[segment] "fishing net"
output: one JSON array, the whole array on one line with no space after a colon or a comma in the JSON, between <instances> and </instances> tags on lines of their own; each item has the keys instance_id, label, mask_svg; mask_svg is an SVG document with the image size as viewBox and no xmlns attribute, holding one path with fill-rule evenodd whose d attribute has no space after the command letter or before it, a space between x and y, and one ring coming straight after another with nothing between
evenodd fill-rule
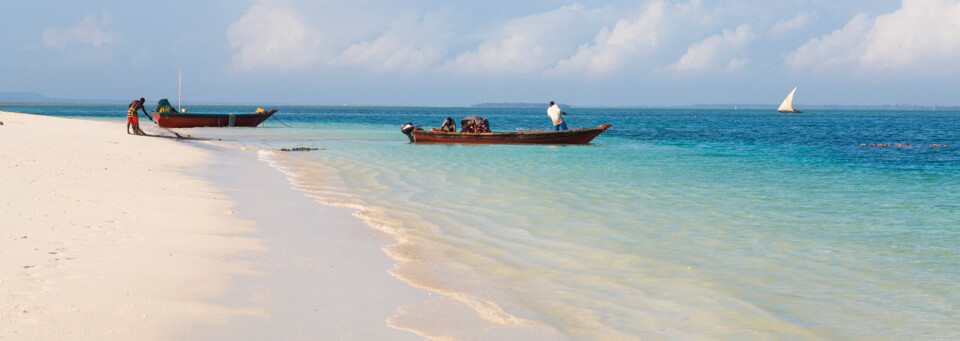
<instances>
[{"instance_id":1,"label":"fishing net","mask_svg":"<svg viewBox=\"0 0 960 341\"><path fill-rule=\"evenodd\" d=\"M157 106L154 111L158 113L177 113L177 112L174 107L170 104L168 100L164 98L159 100Z\"/></svg>"},{"instance_id":2,"label":"fishing net","mask_svg":"<svg viewBox=\"0 0 960 341\"><path fill-rule=\"evenodd\" d=\"M461 132L490 132L490 128L488 120L479 116L471 115L461 120Z\"/></svg>"}]
</instances>

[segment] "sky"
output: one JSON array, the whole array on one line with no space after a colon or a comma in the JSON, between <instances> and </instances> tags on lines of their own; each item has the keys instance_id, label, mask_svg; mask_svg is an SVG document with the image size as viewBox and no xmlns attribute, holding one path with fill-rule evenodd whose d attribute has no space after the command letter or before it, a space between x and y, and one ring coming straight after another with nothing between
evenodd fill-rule
<instances>
[{"instance_id":1,"label":"sky","mask_svg":"<svg viewBox=\"0 0 960 341\"><path fill-rule=\"evenodd\" d=\"M36 92L52 98L109 100L177 98L178 72L182 70L183 103L212 103L346 105L462 106L487 102L558 102L584 106L668 106L702 104L778 104L794 86L799 86L794 105L960 105L960 0L834 0L616 1L493 0L479 1L171 0L160 2L90 0L86 1L4 1L0 5L0 92Z\"/></svg>"}]
</instances>

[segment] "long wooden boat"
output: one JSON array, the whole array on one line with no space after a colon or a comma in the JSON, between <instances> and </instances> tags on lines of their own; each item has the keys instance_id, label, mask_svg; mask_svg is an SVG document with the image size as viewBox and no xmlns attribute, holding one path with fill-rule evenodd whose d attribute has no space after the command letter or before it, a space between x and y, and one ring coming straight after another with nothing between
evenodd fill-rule
<instances>
[{"instance_id":1,"label":"long wooden boat","mask_svg":"<svg viewBox=\"0 0 960 341\"><path fill-rule=\"evenodd\" d=\"M256 127L277 112L277 110L272 110L261 113L225 114L203 113L161 113L153 112L151 113L160 127L169 128L215 127Z\"/></svg>"},{"instance_id":2,"label":"long wooden boat","mask_svg":"<svg viewBox=\"0 0 960 341\"><path fill-rule=\"evenodd\" d=\"M598 127L558 131L531 131L509 132L490 132L482 133L433 131L413 129L412 125L402 127L402 131L407 134L411 141L417 143L461 143L484 144L586 144L611 127L611 124L604 124Z\"/></svg>"}]
</instances>

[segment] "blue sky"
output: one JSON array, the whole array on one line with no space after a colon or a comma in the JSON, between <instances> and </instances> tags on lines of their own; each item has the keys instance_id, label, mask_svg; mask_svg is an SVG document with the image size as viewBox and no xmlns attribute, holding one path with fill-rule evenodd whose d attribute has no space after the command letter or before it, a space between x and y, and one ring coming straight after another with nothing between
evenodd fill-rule
<instances>
[{"instance_id":1,"label":"blue sky","mask_svg":"<svg viewBox=\"0 0 960 341\"><path fill-rule=\"evenodd\" d=\"M171 1L159 2L101 1L4 1L0 6L0 92L37 92L54 98L119 99L177 97L177 69L183 69L183 102L462 106L483 102L545 102L551 100L577 105L670 105L736 103L778 103L794 85L799 86L796 104L864 104L960 105L960 0L874 0L582 1L317 1L283 0L239 1Z\"/></svg>"}]
</instances>

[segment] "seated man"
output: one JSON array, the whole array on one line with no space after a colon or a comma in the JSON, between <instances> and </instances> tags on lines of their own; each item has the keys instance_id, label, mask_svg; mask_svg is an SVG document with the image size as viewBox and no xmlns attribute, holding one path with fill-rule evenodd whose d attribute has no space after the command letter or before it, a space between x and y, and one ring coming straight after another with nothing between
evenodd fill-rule
<instances>
[{"instance_id":1,"label":"seated man","mask_svg":"<svg viewBox=\"0 0 960 341\"><path fill-rule=\"evenodd\" d=\"M456 132L456 126L452 118L448 117L444 122L441 128L441 131L446 132Z\"/></svg>"}]
</instances>

